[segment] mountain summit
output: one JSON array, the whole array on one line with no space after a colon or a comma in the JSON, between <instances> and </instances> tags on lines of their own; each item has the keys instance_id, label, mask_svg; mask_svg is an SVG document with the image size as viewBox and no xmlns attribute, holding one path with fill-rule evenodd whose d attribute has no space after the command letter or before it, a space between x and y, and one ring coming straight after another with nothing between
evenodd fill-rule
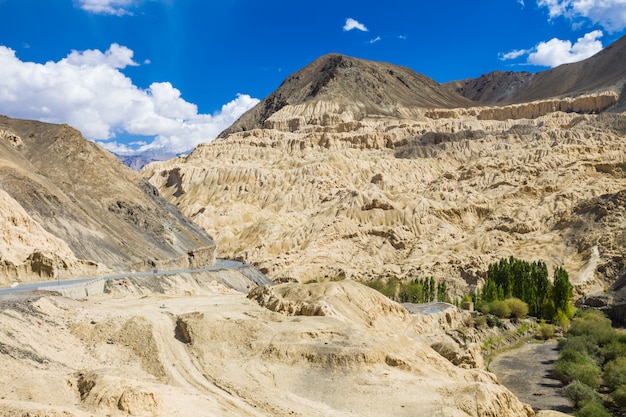
<instances>
[{"instance_id":1,"label":"mountain summit","mask_svg":"<svg viewBox=\"0 0 626 417\"><path fill-rule=\"evenodd\" d=\"M400 116L405 108L450 108L471 106L473 102L445 88L433 80L406 67L354 58L338 54L330 54L321 57L285 79L278 89L245 114L229 128L222 132L219 137L225 137L236 132L266 127L264 122L287 105L307 104L314 108L317 103L317 111L325 108L318 103L333 103L340 112L351 112L356 120L368 116ZM316 113L316 109L309 109L308 114Z\"/></svg>"}]
</instances>

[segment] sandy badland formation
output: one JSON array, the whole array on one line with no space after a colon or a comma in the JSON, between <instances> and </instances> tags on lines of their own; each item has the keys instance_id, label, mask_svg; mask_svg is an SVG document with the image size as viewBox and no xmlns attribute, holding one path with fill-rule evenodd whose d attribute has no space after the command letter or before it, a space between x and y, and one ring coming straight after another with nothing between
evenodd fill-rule
<instances>
[{"instance_id":1,"label":"sandy badland formation","mask_svg":"<svg viewBox=\"0 0 626 417\"><path fill-rule=\"evenodd\" d=\"M443 331L463 327L463 312L453 309L436 317L438 324L423 322L367 286L350 281L309 285L287 284L274 288L260 287L248 297L221 284L239 273L234 271L215 276L182 276L160 284L158 293L150 283L128 280L109 285L110 293L80 301L50 295L2 302L0 345L1 381L0 416L295 416L403 416L426 415L457 416L530 416L535 414L484 370L454 365L423 341L447 337ZM303 309L316 316L295 315ZM436 329L432 338L427 329Z\"/></svg>"},{"instance_id":2,"label":"sandy badland formation","mask_svg":"<svg viewBox=\"0 0 626 417\"><path fill-rule=\"evenodd\" d=\"M468 314L451 307L433 315L414 314L357 281L389 275L445 279L456 294L479 284L488 263L508 255L566 266L581 296L624 282L624 209L626 205L626 106L624 62L625 38L588 60L536 74L492 73L476 79L442 85L404 68L334 55L323 57L286 79L282 86L211 143L198 146L189 156L147 166L139 176L69 127L5 118L0 119L0 257L3 283L54 278L56 258L65 276L102 272L205 266L217 256L244 258L281 285L267 286L267 278L250 266L221 271L108 281L103 294L77 300L43 292L0 297L0 416L379 416L383 415L530 416L536 414L485 371L480 346L487 333L468 327ZM355 278L336 282L301 283L346 277Z\"/></svg>"},{"instance_id":3,"label":"sandy badland formation","mask_svg":"<svg viewBox=\"0 0 626 417\"><path fill-rule=\"evenodd\" d=\"M334 55L323 57L288 78L278 90L246 114L214 142L198 146L191 154L167 162L150 164L142 172L162 193L215 238L220 256L241 257L254 264L276 281L304 281L345 277L365 280L382 276L419 277L431 275L448 281L460 293L480 282L488 264L510 255L529 260L543 259L551 267L564 264L580 293L602 291L624 273L623 252L624 231L623 205L609 204L626 189L625 115L623 90L626 72L620 64L615 71L603 68L624 55L626 40L585 62L521 78L502 74L441 86L404 68ZM483 106L460 95L450 98L452 91L475 99L480 90L488 103L499 101L501 105ZM589 67L599 73L591 84ZM518 103L517 97L537 99Z\"/></svg>"}]
</instances>

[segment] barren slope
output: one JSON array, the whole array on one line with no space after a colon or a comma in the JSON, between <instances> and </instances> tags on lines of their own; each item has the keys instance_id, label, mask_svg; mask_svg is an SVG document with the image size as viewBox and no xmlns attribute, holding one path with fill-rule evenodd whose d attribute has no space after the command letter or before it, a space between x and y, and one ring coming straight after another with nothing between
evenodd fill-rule
<instances>
[{"instance_id":1,"label":"barren slope","mask_svg":"<svg viewBox=\"0 0 626 417\"><path fill-rule=\"evenodd\" d=\"M626 189L624 115L586 115L557 112L533 119L482 120L463 112L444 111L442 117L417 120L378 118L323 127L309 125L294 132L267 129L235 134L224 140L202 145L187 157L150 165L142 172L164 195L214 236L221 256L240 256L256 264L276 280L305 280L346 275L364 278L388 275L409 276L431 275L464 286L463 278L473 285L489 263L509 255L531 260L544 259L550 266L565 265L575 282L600 289L616 277L601 266L623 253L623 248L605 248L600 240L599 259L591 261L594 245L576 243L590 232L573 223L565 223L583 202ZM605 234L622 234L625 223L613 222L602 229ZM584 274L592 261L591 277ZM532 114L540 103L526 109Z\"/></svg>"},{"instance_id":2,"label":"barren slope","mask_svg":"<svg viewBox=\"0 0 626 417\"><path fill-rule=\"evenodd\" d=\"M276 289L276 293L290 299L288 292L297 292L298 301L322 303L342 315L291 315L276 313L213 281L210 276L193 277L170 277L165 292L151 294L141 282L125 282L111 286L111 294L77 302L52 295L2 303L0 341L0 416L40 415L55 416L268 416L397 416L438 415L456 417L494 417L533 416L532 410L495 381L494 376L481 370L457 368L418 339L420 328L413 325L416 318L368 287L352 282L303 285ZM369 316L377 321L362 320Z\"/></svg>"},{"instance_id":3,"label":"barren slope","mask_svg":"<svg viewBox=\"0 0 626 417\"><path fill-rule=\"evenodd\" d=\"M165 197L214 236L222 256L241 257L258 265L276 281L303 280L351 276L362 279L390 275L409 277L429 275L455 283L459 292L478 282L489 263L509 255L531 260L544 259L550 267L564 265L581 292L604 288L623 274L613 259L623 255L624 249L602 238L592 245L585 236L594 235L571 219L580 207L603 195L619 193L626 188L623 165L626 155L624 114L617 112L625 98L620 95L625 76L623 58L626 42L625 37L588 60L531 76L508 73L484 80L482 94L471 95L474 100L514 102L507 106L471 107L472 101L459 101L454 92L398 67L334 55L323 57L288 78L279 89L222 134L223 139L199 146L188 156L148 166L142 173ZM616 221L602 224L600 233L621 235L625 224Z\"/></svg>"},{"instance_id":4,"label":"barren slope","mask_svg":"<svg viewBox=\"0 0 626 417\"><path fill-rule=\"evenodd\" d=\"M520 103L557 97L574 96L605 91L612 91L622 96L615 110L622 111L626 110L626 49L626 36L605 48L594 56L579 62L561 65L555 68L533 74L525 72L502 72L498 71L486 74L476 79L471 79L446 83L445 87L457 92L465 97L485 105Z\"/></svg>"},{"instance_id":5,"label":"barren slope","mask_svg":"<svg viewBox=\"0 0 626 417\"><path fill-rule=\"evenodd\" d=\"M57 125L0 117L0 183L2 211L3 235L0 241L0 261L3 271L0 282L5 284L11 280L45 279L53 276L57 257L63 276L87 273L93 274L99 269L112 269L149 268L153 265L177 264L189 266L188 252L195 251L196 260L199 264L212 262L214 245L208 234L188 220L175 208L162 199L156 189L99 146L84 139L79 132L65 125Z\"/></svg>"}]
</instances>

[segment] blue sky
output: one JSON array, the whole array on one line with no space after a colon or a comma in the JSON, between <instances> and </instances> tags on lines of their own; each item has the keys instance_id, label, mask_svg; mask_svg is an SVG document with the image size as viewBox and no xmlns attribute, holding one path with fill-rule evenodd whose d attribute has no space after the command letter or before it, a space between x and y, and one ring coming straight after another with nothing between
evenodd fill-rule
<instances>
[{"instance_id":1,"label":"blue sky","mask_svg":"<svg viewBox=\"0 0 626 417\"><path fill-rule=\"evenodd\" d=\"M384 2L323 0L311 2L239 0L0 0L0 115L69 124L81 130L85 136L118 153L131 154L147 150L188 151L201 142L211 140L241 114L277 88L285 77L322 55L333 52L406 66L439 82L475 77L494 70L534 72L591 56L626 33L626 0L530 0L430 1L388 0Z\"/></svg>"}]
</instances>

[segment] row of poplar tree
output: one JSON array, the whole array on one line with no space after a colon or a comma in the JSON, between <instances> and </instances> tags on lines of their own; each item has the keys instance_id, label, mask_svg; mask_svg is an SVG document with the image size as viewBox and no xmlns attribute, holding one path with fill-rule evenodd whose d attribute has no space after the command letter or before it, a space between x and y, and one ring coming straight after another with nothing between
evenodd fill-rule
<instances>
[{"instance_id":1,"label":"row of poplar tree","mask_svg":"<svg viewBox=\"0 0 626 417\"><path fill-rule=\"evenodd\" d=\"M529 306L529 314L540 319L552 320L560 314L570 316L573 308L571 304L573 289L567 271L561 267L555 268L552 282L549 278L548 269L545 263L541 261L529 262L517 259L512 256L489 265L486 281L481 290L474 294L474 303L478 306L482 304L514 297L523 301Z\"/></svg>"}]
</instances>

